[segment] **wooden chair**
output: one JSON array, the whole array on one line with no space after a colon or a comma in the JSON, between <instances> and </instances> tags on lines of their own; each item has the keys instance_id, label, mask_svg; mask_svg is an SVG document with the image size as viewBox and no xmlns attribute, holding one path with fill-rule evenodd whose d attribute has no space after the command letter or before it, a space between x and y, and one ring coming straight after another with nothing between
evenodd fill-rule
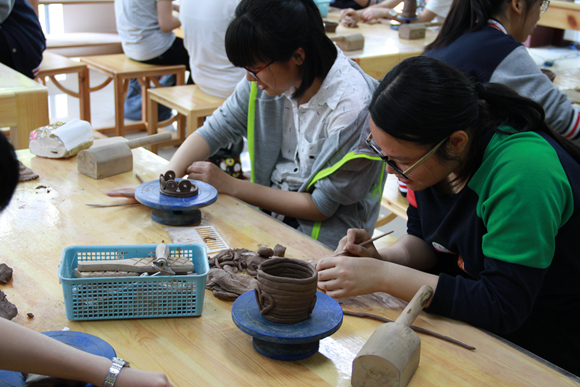
<instances>
[{"instance_id":1,"label":"wooden chair","mask_svg":"<svg viewBox=\"0 0 580 387\"><path fill-rule=\"evenodd\" d=\"M47 51L43 52L43 60L38 74L36 80L46 86L46 77L49 77L57 88L68 95L79 98L80 112L80 119L91 122L89 71L87 65L83 63L77 62L57 54ZM73 74L78 73L78 93L64 87L54 76L64 74Z\"/></svg>"},{"instance_id":2,"label":"wooden chair","mask_svg":"<svg viewBox=\"0 0 580 387\"><path fill-rule=\"evenodd\" d=\"M183 86L179 86L149 89L147 92L147 108L148 116L147 120L148 124L147 130L149 135L158 133L161 128L165 127L177 120L177 133L173 135L172 140L161 144L151 145L148 147L151 152L157 153L159 147L180 145L187 137L203 124L205 117L211 115L216 109L222 105L225 99L208 94L204 92L196 85L187 85ZM158 104L166 106L177 111L178 114L167 120L158 123Z\"/></svg>"},{"instance_id":3,"label":"wooden chair","mask_svg":"<svg viewBox=\"0 0 580 387\"><path fill-rule=\"evenodd\" d=\"M406 212L409 204L406 198L402 196L398 189L397 178L393 175L389 175L386 181L380 206L390 211L390 213L383 216L379 216L375 228L381 227L395 219L398 216L406 220L408 219Z\"/></svg>"},{"instance_id":4,"label":"wooden chair","mask_svg":"<svg viewBox=\"0 0 580 387\"><path fill-rule=\"evenodd\" d=\"M176 74L176 85L184 85L185 81L185 65L151 65L131 60L124 54L116 54L114 55L101 55L85 57L81 57L81 62L86 64L90 70L96 71L107 76L109 78L100 85L90 89L90 92L100 90L106 86L112 81L114 85L115 121L115 126L106 128L95 129L105 134L113 133L117 136L124 136L125 131L140 130L147 129L147 91L152 83L158 88L162 88L158 78L167 75ZM124 103L126 96L130 78L137 78L142 88L142 121L135 123L125 125L124 120Z\"/></svg>"}]
</instances>

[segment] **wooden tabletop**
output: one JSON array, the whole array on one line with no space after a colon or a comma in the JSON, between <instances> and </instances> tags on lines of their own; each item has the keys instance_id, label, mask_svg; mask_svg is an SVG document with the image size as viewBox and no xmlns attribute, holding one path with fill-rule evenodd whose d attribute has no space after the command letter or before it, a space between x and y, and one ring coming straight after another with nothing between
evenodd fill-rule
<instances>
[{"instance_id":1,"label":"wooden tabletop","mask_svg":"<svg viewBox=\"0 0 580 387\"><path fill-rule=\"evenodd\" d=\"M6 127L10 127L10 139L15 149L24 149L28 147L29 141L29 135L31 131L39 127L49 124L48 97L48 92L46 87L5 65L0 62L0 128Z\"/></svg>"},{"instance_id":2,"label":"wooden tabletop","mask_svg":"<svg viewBox=\"0 0 580 387\"><path fill-rule=\"evenodd\" d=\"M321 341L319 353L301 361L287 362L273 360L260 355L253 349L251 339L233 324L231 314L232 303L217 299L207 290L201 317L74 322L66 319L62 290L57 277L57 270L63 248L73 245L131 244L155 244L170 240L163 226L151 220L149 208L139 205L104 208L90 208L85 203L114 203L126 200L106 197L103 191L116 187L139 184L131 172L96 181L76 172L76 158L64 160L34 157L26 150L17 151L19 159L40 175L41 179L20 183L10 205L0 216L1 239L0 260L15 270L12 282L0 287L20 311L13 321L39 331L69 329L94 334L112 345L119 356L131 362L133 367L166 372L174 386L349 386L352 360L380 323L375 321L345 316L342 326L334 335ZM577 383L545 364L469 325L422 312L415 324L455 338L476 347L475 352L420 334L422 346L421 363L409 386L468 386L472 385L571 386ZM286 256L316 260L330 253L323 245L226 195L220 195L215 203L202 209L203 218L201 224L213 226L231 247L254 249L279 243L288 247ZM393 319L402 311L403 302L384 294L347 299L344 309L374 313ZM143 149L134 149L134 171L145 180L155 179L167 161ZM26 313L33 313L35 318L27 318Z\"/></svg>"}]
</instances>

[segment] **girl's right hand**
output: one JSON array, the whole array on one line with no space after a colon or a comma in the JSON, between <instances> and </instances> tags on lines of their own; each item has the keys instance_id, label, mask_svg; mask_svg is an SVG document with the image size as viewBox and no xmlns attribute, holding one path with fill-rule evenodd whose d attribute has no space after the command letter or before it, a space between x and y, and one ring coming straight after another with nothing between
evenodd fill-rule
<instances>
[{"instance_id":1,"label":"girl's right hand","mask_svg":"<svg viewBox=\"0 0 580 387\"><path fill-rule=\"evenodd\" d=\"M112 190L106 192L107 195L113 197L124 197L128 198L135 199L135 192L136 188L134 187L123 187L125 188L120 188Z\"/></svg>"},{"instance_id":2,"label":"girl's right hand","mask_svg":"<svg viewBox=\"0 0 580 387\"><path fill-rule=\"evenodd\" d=\"M336 253L346 251L346 254L351 256L366 257L371 257L382 260L382 258L373 244L362 247L358 245L372 238L364 229L349 229L346 236L341 239L335 252Z\"/></svg>"}]
</instances>

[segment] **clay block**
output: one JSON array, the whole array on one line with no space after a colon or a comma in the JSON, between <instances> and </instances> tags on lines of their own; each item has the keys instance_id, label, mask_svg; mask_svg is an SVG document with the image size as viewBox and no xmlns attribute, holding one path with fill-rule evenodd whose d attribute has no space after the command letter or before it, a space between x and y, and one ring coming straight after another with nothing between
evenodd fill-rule
<instances>
[{"instance_id":1,"label":"clay block","mask_svg":"<svg viewBox=\"0 0 580 387\"><path fill-rule=\"evenodd\" d=\"M416 23L411 24L402 24L399 28L399 38L404 39L420 39L425 38L426 32L426 28L424 24Z\"/></svg>"}]
</instances>

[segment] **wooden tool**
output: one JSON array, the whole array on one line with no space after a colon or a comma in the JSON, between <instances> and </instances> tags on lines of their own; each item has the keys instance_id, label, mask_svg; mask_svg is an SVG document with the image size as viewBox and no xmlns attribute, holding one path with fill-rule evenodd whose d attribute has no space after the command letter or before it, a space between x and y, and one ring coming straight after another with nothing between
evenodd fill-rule
<instances>
[{"instance_id":1,"label":"wooden tool","mask_svg":"<svg viewBox=\"0 0 580 387\"><path fill-rule=\"evenodd\" d=\"M426 27L443 25L441 22L433 22L429 23L413 23L401 24L399 27L399 39L420 39L425 38L426 34Z\"/></svg>"},{"instance_id":2,"label":"wooden tool","mask_svg":"<svg viewBox=\"0 0 580 387\"><path fill-rule=\"evenodd\" d=\"M130 171L133 169L133 158L131 149L143 146L165 142L171 140L171 133L165 131L165 133L148 136L124 142L118 142L107 145L80 151L77 157L77 163L78 171L95 179L99 179Z\"/></svg>"},{"instance_id":3,"label":"wooden tool","mask_svg":"<svg viewBox=\"0 0 580 387\"><path fill-rule=\"evenodd\" d=\"M343 51L347 51L362 50L364 47L364 36L358 32L353 34L341 35L330 37L331 40L334 41L337 46Z\"/></svg>"},{"instance_id":4,"label":"wooden tool","mask_svg":"<svg viewBox=\"0 0 580 387\"><path fill-rule=\"evenodd\" d=\"M385 233L384 233L359 244L358 246L364 247L365 246L377 240L394 232L395 231L390 231ZM345 250L332 254L331 257L333 257L338 256L349 252Z\"/></svg>"},{"instance_id":5,"label":"wooden tool","mask_svg":"<svg viewBox=\"0 0 580 387\"><path fill-rule=\"evenodd\" d=\"M427 285L423 285L410 302L396 321L379 326L371 336L353 361L351 381L353 387L387 386L398 387L406 386L414 374L419 364L421 343L417 334L409 327L433 294L433 289Z\"/></svg>"},{"instance_id":6,"label":"wooden tool","mask_svg":"<svg viewBox=\"0 0 580 387\"><path fill-rule=\"evenodd\" d=\"M113 271L119 271L141 273L155 273L160 271L151 265L158 259L151 257L146 258L133 258L117 260L87 261L77 263L79 272ZM176 272L192 272L194 267L193 263L186 257L174 257L167 259L167 267Z\"/></svg>"}]
</instances>

